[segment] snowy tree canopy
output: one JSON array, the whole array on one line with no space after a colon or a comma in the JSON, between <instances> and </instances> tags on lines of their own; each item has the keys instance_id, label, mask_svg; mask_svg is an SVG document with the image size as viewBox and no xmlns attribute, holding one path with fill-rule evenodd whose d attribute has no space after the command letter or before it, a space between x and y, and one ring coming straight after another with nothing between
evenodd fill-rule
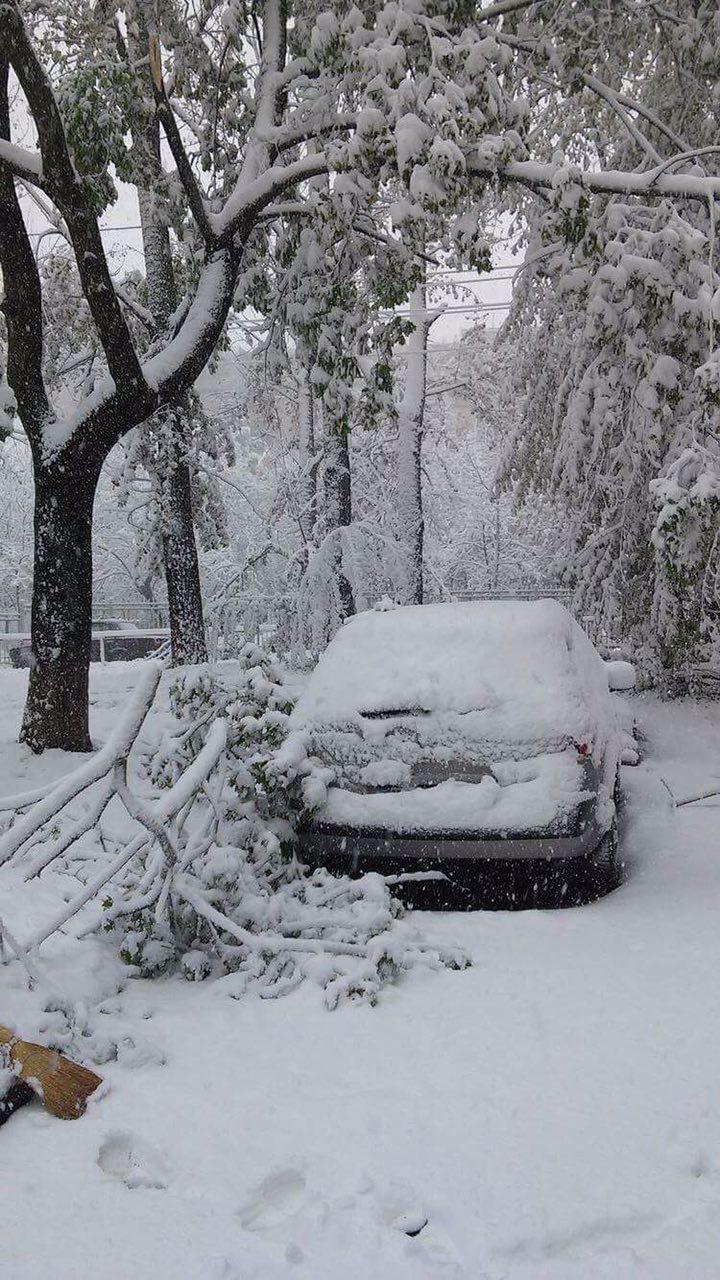
<instances>
[{"instance_id":1,"label":"snowy tree canopy","mask_svg":"<svg viewBox=\"0 0 720 1280\"><path fill-rule=\"evenodd\" d=\"M525 392L522 417L507 455L506 475L518 479L521 491L554 489L566 503L571 550L568 574L580 613L612 636L635 642L648 674L711 654L717 642L717 461L718 277L715 258L715 197L680 202L593 198L570 183L555 190L550 206L533 214L526 269L515 302L512 325L524 353L516 384ZM667 9L646 27L642 58L637 51L637 32L619 22L615 31L628 71L620 98L612 94L596 120L597 155L652 175L650 191L657 191L656 179L684 170L690 182L717 173L717 7L701 4ZM585 31L583 76L593 75L614 49L601 17L597 31ZM557 107L540 116L542 127L570 137L577 124L576 113L562 120ZM640 110L632 121L624 98L632 84Z\"/></svg>"},{"instance_id":2,"label":"snowy tree canopy","mask_svg":"<svg viewBox=\"0 0 720 1280\"><path fill-rule=\"evenodd\" d=\"M343 6L212 3L196 12L131 0L118 10L53 3L38 14L10 0L0 12L0 246L7 339L7 383L33 447L38 513L32 674L24 734L38 748L64 741L86 750L92 498L103 461L118 439L186 395L220 343L232 308L279 316L305 348L311 385L316 379L342 444L349 407L387 397L387 329L369 314L353 266L367 243L367 298L391 306L418 284L418 260L429 245L442 262L488 265L488 226L501 214L548 221L555 244L576 247L593 235L594 222L615 197L654 209L662 198L679 204L679 216L713 202L720 186L712 164L718 17L711 2L654 8L638 0L587 7L505 0L485 6L424 0ZM99 355L96 372L71 405L59 402L45 378L43 286L18 193L29 189L43 205L45 217L70 240ZM145 307L115 280L97 221L113 200L118 178L136 184L146 233L146 276L158 282L168 262L159 246L169 227L184 289L169 305ZM649 83L671 66L680 66L687 85L665 103ZM340 527L351 518L345 442L337 462ZM334 556L343 614L353 607L348 574ZM149 346L136 339L133 326L148 320L156 322ZM186 483L180 512L191 506ZM11 408L3 390L4 420Z\"/></svg>"},{"instance_id":3,"label":"snowy tree canopy","mask_svg":"<svg viewBox=\"0 0 720 1280\"><path fill-rule=\"evenodd\" d=\"M478 15L473 6L393 3L371 7L366 15L352 5L332 13L306 6L291 16L278 0L268 0L259 19L238 5L217 5L186 22L172 4L146 11L129 5L117 25L114 13L53 5L30 39L18 0L11 0L1 16L6 49L38 132L38 149L17 146L6 123L0 145L1 168L47 195L73 242L82 286L107 359L109 376L63 425L53 416L41 385L37 354L20 370L12 358L12 381L21 411L44 420L43 438L50 453L66 444L79 422L114 433L144 419L195 379L218 340L235 293L242 259L246 271L265 243L262 226L308 208L288 208L313 176L335 173L334 196L362 220L388 182L397 189L388 214L392 225L431 240L439 216L470 261L478 248L477 200L483 189L467 183L470 175L553 189L568 207L589 190L709 195L719 183L704 175L614 170L576 174L543 146L550 110L537 140L532 130L539 102L574 103L578 124L596 114L598 99L624 121L635 117L667 143L674 131L595 74L603 60L612 83L634 65L629 36L652 39L652 21L630 0L588 23L552 4L498 3ZM195 276L161 349L144 362L137 352L100 243L96 216L113 197L113 175L130 176L143 161L142 148L127 142L138 129L138 112L157 115L174 165L158 188L158 207L193 249ZM15 278L35 275L15 212L2 238L15 257ZM37 329L37 284L24 290L23 308ZM706 32L713 19L708 6L688 25ZM145 47L134 47L146 29L153 85L147 85ZM588 127L583 157L595 153L596 124Z\"/></svg>"}]
</instances>

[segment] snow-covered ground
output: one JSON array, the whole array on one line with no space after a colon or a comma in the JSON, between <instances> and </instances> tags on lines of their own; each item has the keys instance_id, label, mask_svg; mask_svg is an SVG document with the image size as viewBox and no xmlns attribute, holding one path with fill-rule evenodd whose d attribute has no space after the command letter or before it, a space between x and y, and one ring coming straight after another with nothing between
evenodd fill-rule
<instances>
[{"instance_id":1,"label":"snow-covered ground","mask_svg":"<svg viewBox=\"0 0 720 1280\"><path fill-rule=\"evenodd\" d=\"M121 1043L120 1059L101 1068L109 1086L81 1121L63 1124L33 1105L1 1129L0 1274L32 1280L273 1280L508 1280L714 1280L720 1273L720 1025L717 994L720 965L720 800L673 811L660 775L680 797L720 782L720 704L659 703L650 697L632 700L646 741L644 763L627 771L624 846L630 872L623 888L596 905L564 912L433 916L424 931L470 949L475 966L463 972L413 970L374 1007L348 1004L329 1014L316 988L307 983L283 1000L231 999L232 982L131 981L108 940L55 938L40 952L44 971L67 997L103 1004L109 1034ZM14 743L26 673L0 670L2 794L40 784L69 767L62 754L35 759ZM20 937L56 906L63 881L55 875L19 888L17 872L0 871L0 913ZM97 740L106 736L138 675L132 663L93 668L93 716ZM0 1020L30 1034L41 1030L40 1000L16 963L0 968ZM404 1214L429 1224L413 1239L393 1225Z\"/></svg>"}]
</instances>

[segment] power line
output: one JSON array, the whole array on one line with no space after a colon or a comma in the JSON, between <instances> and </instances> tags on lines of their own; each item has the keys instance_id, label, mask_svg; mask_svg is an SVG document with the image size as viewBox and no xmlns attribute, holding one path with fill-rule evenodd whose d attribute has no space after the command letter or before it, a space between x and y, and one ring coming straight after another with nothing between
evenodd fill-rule
<instances>
[{"instance_id":1,"label":"power line","mask_svg":"<svg viewBox=\"0 0 720 1280\"><path fill-rule=\"evenodd\" d=\"M100 226L99 231L104 232L142 230L141 224L116 224L118 225ZM65 234L50 226L41 231L28 231L29 238L40 239L47 235L55 234L63 236Z\"/></svg>"},{"instance_id":2,"label":"power line","mask_svg":"<svg viewBox=\"0 0 720 1280\"><path fill-rule=\"evenodd\" d=\"M432 315L439 311L438 318L453 314L469 314L479 312L510 311L510 303L489 303L485 304L477 302L469 305L454 305L439 309L431 309L399 310L395 312L388 312L387 314L396 315L405 318Z\"/></svg>"},{"instance_id":3,"label":"power line","mask_svg":"<svg viewBox=\"0 0 720 1280\"><path fill-rule=\"evenodd\" d=\"M504 263L492 268L481 275L470 270L428 273L428 280L446 280L457 283L459 287L468 287L480 285L492 279L497 283L510 280L512 276L496 276L497 272L510 270L514 273L519 265L515 263ZM484 303L478 302L464 305L456 304L443 308L442 315L463 314L473 314L479 312L509 311L509 303ZM113 224L99 227L100 232L142 231L142 224ZM49 234L62 234L51 226L42 231L28 232L29 238L39 239ZM406 318L429 314L422 310L403 310L393 313ZM469 280L461 280L459 276L469 276Z\"/></svg>"},{"instance_id":4,"label":"power line","mask_svg":"<svg viewBox=\"0 0 720 1280\"><path fill-rule=\"evenodd\" d=\"M515 272L524 264L521 262L509 262L498 264L490 268L488 272L478 272L472 269L459 269L457 270L449 268L444 271L432 272L428 272L428 279L435 278L446 277L446 276L455 278L462 275L469 275L475 277L482 277L500 271L510 271Z\"/></svg>"}]
</instances>

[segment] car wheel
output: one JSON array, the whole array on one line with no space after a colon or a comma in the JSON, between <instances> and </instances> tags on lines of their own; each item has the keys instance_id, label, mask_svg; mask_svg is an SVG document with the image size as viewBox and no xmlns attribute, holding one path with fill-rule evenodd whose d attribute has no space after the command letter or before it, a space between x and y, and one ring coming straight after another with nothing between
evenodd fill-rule
<instances>
[{"instance_id":1,"label":"car wheel","mask_svg":"<svg viewBox=\"0 0 720 1280\"><path fill-rule=\"evenodd\" d=\"M624 866L620 855L617 816L612 825L596 849L587 861L586 887L588 896L584 900L589 902L602 897L616 888L622 883Z\"/></svg>"},{"instance_id":2,"label":"car wheel","mask_svg":"<svg viewBox=\"0 0 720 1280\"><path fill-rule=\"evenodd\" d=\"M619 887L623 878L623 866L619 851L617 820L613 824L592 853L582 858L551 860L544 864L530 863L519 868L520 885L525 889L519 896L516 905L522 908L551 909L578 907L600 899Z\"/></svg>"}]
</instances>

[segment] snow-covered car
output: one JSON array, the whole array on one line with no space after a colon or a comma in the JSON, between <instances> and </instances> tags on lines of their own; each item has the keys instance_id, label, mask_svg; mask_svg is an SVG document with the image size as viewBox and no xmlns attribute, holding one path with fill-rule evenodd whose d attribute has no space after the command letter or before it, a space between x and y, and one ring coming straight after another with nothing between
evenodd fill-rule
<instances>
[{"instance_id":1,"label":"snow-covered car","mask_svg":"<svg viewBox=\"0 0 720 1280\"><path fill-rule=\"evenodd\" d=\"M105 618L92 620L91 661L116 661L147 657L157 649L169 633L165 630L142 632L134 622L118 618ZM8 653L11 664L18 668L28 668L32 666L32 645L30 636L9 647ZM104 640L101 645L101 634Z\"/></svg>"},{"instance_id":2,"label":"snow-covered car","mask_svg":"<svg viewBox=\"0 0 720 1280\"><path fill-rule=\"evenodd\" d=\"M594 896L617 884L619 875L615 794L624 733L609 685L607 667L582 629L559 602L502 600L371 610L348 620L326 650L293 712L295 728L305 735L309 754L329 770L327 791L299 832L300 857L311 866L404 873L435 871L468 888L480 887L487 906L560 905L578 895Z\"/></svg>"}]
</instances>

